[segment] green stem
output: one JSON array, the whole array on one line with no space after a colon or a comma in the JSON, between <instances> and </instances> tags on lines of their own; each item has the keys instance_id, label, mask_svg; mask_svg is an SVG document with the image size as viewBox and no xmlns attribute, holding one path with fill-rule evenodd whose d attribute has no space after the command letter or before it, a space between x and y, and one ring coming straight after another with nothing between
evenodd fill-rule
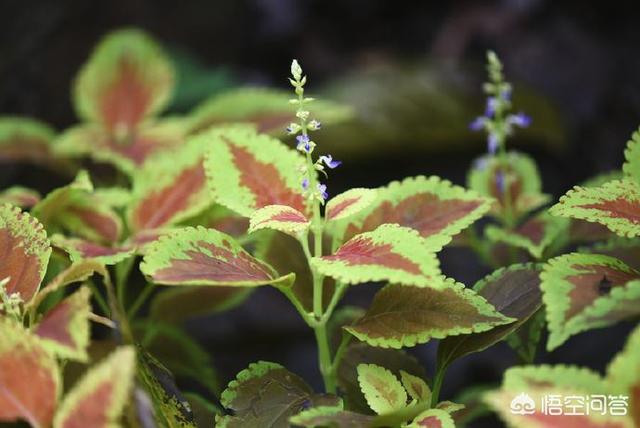
<instances>
[{"instance_id":1,"label":"green stem","mask_svg":"<svg viewBox=\"0 0 640 428\"><path fill-rule=\"evenodd\" d=\"M87 283L92 292L94 298L100 308L105 316L110 317L111 315L111 311L106 301L93 281L89 280L88 279Z\"/></svg>"},{"instance_id":2,"label":"green stem","mask_svg":"<svg viewBox=\"0 0 640 428\"><path fill-rule=\"evenodd\" d=\"M445 365L438 364L436 374L433 383L431 399L431 408L435 408L439 402L439 398L440 392L443 382L447 366Z\"/></svg>"},{"instance_id":3,"label":"green stem","mask_svg":"<svg viewBox=\"0 0 640 428\"><path fill-rule=\"evenodd\" d=\"M134 263L135 257L132 256L128 258L117 264L114 268L115 272L116 294L117 300L119 304L122 308L126 307L126 301L127 297L126 292L126 288L127 280L132 269Z\"/></svg>"},{"instance_id":4,"label":"green stem","mask_svg":"<svg viewBox=\"0 0 640 428\"><path fill-rule=\"evenodd\" d=\"M129 309L127 313L128 319L132 320L135 316L142 306L150 296L156 287L156 283L147 283L141 293L139 294L134 302Z\"/></svg>"},{"instance_id":5,"label":"green stem","mask_svg":"<svg viewBox=\"0 0 640 428\"><path fill-rule=\"evenodd\" d=\"M333 374L333 366L330 353L329 344L325 323L322 323L316 326L314 330L318 347L318 356L321 374L322 374L325 385L325 389L327 393L336 394L336 382L335 377Z\"/></svg>"}]
</instances>

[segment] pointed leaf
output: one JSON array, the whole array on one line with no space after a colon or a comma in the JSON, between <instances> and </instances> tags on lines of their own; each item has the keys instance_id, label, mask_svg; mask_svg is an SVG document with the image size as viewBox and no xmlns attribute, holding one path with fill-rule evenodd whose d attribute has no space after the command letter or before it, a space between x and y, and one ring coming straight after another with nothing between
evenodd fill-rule
<instances>
[{"instance_id":1,"label":"pointed leaf","mask_svg":"<svg viewBox=\"0 0 640 428\"><path fill-rule=\"evenodd\" d=\"M76 238L67 238L61 235L56 234L51 237L51 242L54 247L59 248L65 251L73 262L77 262L83 260L92 259L105 265L114 265L128 258L134 254L135 248L131 246L127 245L122 246L116 245L112 247L98 244L87 240Z\"/></svg>"},{"instance_id":2,"label":"pointed leaf","mask_svg":"<svg viewBox=\"0 0 640 428\"><path fill-rule=\"evenodd\" d=\"M417 231L408 228L390 224L384 224L373 231L359 234L341 246L333 255L313 258L311 263L319 272L347 284L355 284L373 281L388 281L425 287L442 288L444 284L439 268L439 262L433 249L427 247Z\"/></svg>"},{"instance_id":3,"label":"pointed leaf","mask_svg":"<svg viewBox=\"0 0 640 428\"><path fill-rule=\"evenodd\" d=\"M128 212L129 225L133 231L158 228L184 220L199 213L209 206L211 202L206 184L206 178L203 164L204 156L209 140L208 136L204 135L192 139L185 145L180 148L156 157L134 174L132 202Z\"/></svg>"},{"instance_id":4,"label":"pointed leaf","mask_svg":"<svg viewBox=\"0 0 640 428\"><path fill-rule=\"evenodd\" d=\"M182 287L164 290L157 294L150 303L150 315L152 319L173 323L179 323L191 318L210 315L232 309L243 302L251 294L251 289L232 287Z\"/></svg>"},{"instance_id":5,"label":"pointed leaf","mask_svg":"<svg viewBox=\"0 0 640 428\"><path fill-rule=\"evenodd\" d=\"M468 187L482 195L494 197L497 202L490 210L493 215L501 215L506 206L506 194L508 193L511 207L516 218L543 205L549 201L549 195L541 193L541 179L534 160L525 154L514 151L507 153L507 166L503 180L509 192L500 190L498 176L503 169L500 158L496 156L486 155L476 160L467 178Z\"/></svg>"},{"instance_id":6,"label":"pointed leaf","mask_svg":"<svg viewBox=\"0 0 640 428\"><path fill-rule=\"evenodd\" d=\"M434 176L430 177L419 176L405 179L401 182L392 182L386 187L379 189L376 200L358 214L356 219L351 221L346 230L345 238L349 238L360 232L372 231L382 224L388 223L397 224L417 230L421 236L428 241L427 245L437 251L449 242L451 238L482 216L490 207L490 199L486 198Z\"/></svg>"},{"instance_id":7,"label":"pointed leaf","mask_svg":"<svg viewBox=\"0 0 640 428\"><path fill-rule=\"evenodd\" d=\"M52 309L47 312L35 328L34 333L42 339L43 346L59 357L82 361L86 361L88 357L87 352L90 336L89 316L91 312L90 299L90 289L82 288L59 303Z\"/></svg>"},{"instance_id":8,"label":"pointed leaf","mask_svg":"<svg viewBox=\"0 0 640 428\"><path fill-rule=\"evenodd\" d=\"M400 372L401 376L400 378L403 386L409 395L411 399L412 399L418 402L427 401L431 399L431 390L425 381L421 378L401 370Z\"/></svg>"},{"instance_id":9,"label":"pointed leaf","mask_svg":"<svg viewBox=\"0 0 640 428\"><path fill-rule=\"evenodd\" d=\"M22 208L30 208L39 202L41 198L40 194L37 191L23 187L15 186L0 192L0 206L7 203Z\"/></svg>"},{"instance_id":10,"label":"pointed leaf","mask_svg":"<svg viewBox=\"0 0 640 428\"><path fill-rule=\"evenodd\" d=\"M32 209L33 215L40 220L50 233L65 232L86 238L92 241L103 243L112 243L119 239L122 229L122 224L120 218L109 206L97 199L93 194L93 186L86 171L81 171L73 182L66 186L56 189L50 193Z\"/></svg>"},{"instance_id":11,"label":"pointed leaf","mask_svg":"<svg viewBox=\"0 0 640 428\"><path fill-rule=\"evenodd\" d=\"M640 235L640 184L628 179L609 182L599 187L587 188L576 186L561 198L559 203L550 208L549 212L554 215L585 220L602 224L620 236L634 237Z\"/></svg>"},{"instance_id":12,"label":"pointed leaf","mask_svg":"<svg viewBox=\"0 0 640 428\"><path fill-rule=\"evenodd\" d=\"M305 233L309 227L310 223L306 216L294 208L283 205L270 205L259 209L252 214L250 218L249 234L261 229L271 229L280 231L295 236L300 235Z\"/></svg>"},{"instance_id":13,"label":"pointed leaf","mask_svg":"<svg viewBox=\"0 0 640 428\"><path fill-rule=\"evenodd\" d=\"M610 325L624 318L635 315L639 312L640 292L640 273L615 258L603 255L573 253L552 259L545 266L541 278L541 287L546 310L548 326L550 333L547 347L550 351L560 345L571 336L586 330Z\"/></svg>"},{"instance_id":14,"label":"pointed leaf","mask_svg":"<svg viewBox=\"0 0 640 428\"><path fill-rule=\"evenodd\" d=\"M293 121L297 121L295 110L288 102L292 95L287 91L259 88L240 88L230 90L205 101L195 109L191 116L191 132L197 132L213 126L218 126L233 123L249 123L254 124L259 133L283 134L287 125ZM336 123L348 118L351 114L350 108L326 100L315 100L311 105L312 113L325 124Z\"/></svg>"},{"instance_id":15,"label":"pointed leaf","mask_svg":"<svg viewBox=\"0 0 640 428\"><path fill-rule=\"evenodd\" d=\"M526 221L511 232L507 230L494 225L489 225L485 230L486 237L494 242L501 242L511 246L527 250L534 258L538 259L542 258L544 252L558 237L563 237L568 227L568 221L564 219L550 216L546 212Z\"/></svg>"},{"instance_id":16,"label":"pointed leaf","mask_svg":"<svg viewBox=\"0 0 640 428\"><path fill-rule=\"evenodd\" d=\"M378 192L374 189L358 188L353 188L336 196L327 202L325 210L325 216L327 221L335 221L347 218L359 213L370 206L376 198Z\"/></svg>"},{"instance_id":17,"label":"pointed leaf","mask_svg":"<svg viewBox=\"0 0 640 428\"><path fill-rule=\"evenodd\" d=\"M53 129L44 123L25 117L0 117L0 162L22 162L26 161L34 164L45 165L55 162L51 150L51 143L55 135Z\"/></svg>"},{"instance_id":18,"label":"pointed leaf","mask_svg":"<svg viewBox=\"0 0 640 428\"><path fill-rule=\"evenodd\" d=\"M208 132L211 148L205 163L209 186L215 201L246 217L250 216L255 210L270 205L286 205L304 213L308 212L308 202L303 195L299 169L305 166L305 161L301 154L268 136L256 134L251 128L241 127L221 129Z\"/></svg>"},{"instance_id":19,"label":"pointed leaf","mask_svg":"<svg viewBox=\"0 0 640 428\"><path fill-rule=\"evenodd\" d=\"M213 229L197 228L184 228L161 238L148 246L148 250L140 266L141 271L156 283L168 285L202 285L255 286L270 284L288 284L293 278L287 276L279 277L276 271L265 263L254 258L248 253L231 237Z\"/></svg>"},{"instance_id":20,"label":"pointed leaf","mask_svg":"<svg viewBox=\"0 0 640 428\"><path fill-rule=\"evenodd\" d=\"M640 348L640 327L636 327L630 335L624 348L613 360L607 369L607 374L606 381L610 386L610 390L629 397L629 402L628 413L636 426L640 426L640 354L638 351Z\"/></svg>"},{"instance_id":21,"label":"pointed leaf","mask_svg":"<svg viewBox=\"0 0 640 428\"><path fill-rule=\"evenodd\" d=\"M463 285L447 279L445 288L439 290L410 286L388 285L378 292L366 314L345 329L361 340L373 346L398 348L427 342L433 338L441 339L450 336L483 332L504 324L512 323L514 319L500 314L485 299Z\"/></svg>"},{"instance_id":22,"label":"pointed leaf","mask_svg":"<svg viewBox=\"0 0 640 428\"><path fill-rule=\"evenodd\" d=\"M126 29L113 32L103 38L78 74L74 91L75 106L78 114L86 120L99 123L106 128L118 132L126 131L135 127L147 117L156 114L165 107L171 94L173 83L173 69L159 46L150 36L141 31L132 29Z\"/></svg>"},{"instance_id":23,"label":"pointed leaf","mask_svg":"<svg viewBox=\"0 0 640 428\"><path fill-rule=\"evenodd\" d=\"M51 250L47 235L42 226L35 218L15 207L7 204L0 206L0 276L2 280L9 279L4 287L7 294L19 293L23 301L28 302L37 291L46 272Z\"/></svg>"},{"instance_id":24,"label":"pointed leaf","mask_svg":"<svg viewBox=\"0 0 640 428\"><path fill-rule=\"evenodd\" d=\"M250 427L273 428L284 428L289 427L289 418L304 409L316 405L326 405L337 400L329 400L322 396L315 395L309 386L299 377L278 364L261 361L257 363L250 364L248 368L238 373L236 379L230 382L227 388L221 395L221 403L232 415L216 417L216 426L221 428Z\"/></svg>"},{"instance_id":25,"label":"pointed leaf","mask_svg":"<svg viewBox=\"0 0 640 428\"><path fill-rule=\"evenodd\" d=\"M625 157L626 161L623 166L623 170L625 175L636 181L634 182L640 183L640 130L633 133L625 151Z\"/></svg>"},{"instance_id":26,"label":"pointed leaf","mask_svg":"<svg viewBox=\"0 0 640 428\"><path fill-rule=\"evenodd\" d=\"M417 416L407 428L455 428L455 424L450 414L443 410L439 409L429 409Z\"/></svg>"},{"instance_id":27,"label":"pointed leaf","mask_svg":"<svg viewBox=\"0 0 640 428\"><path fill-rule=\"evenodd\" d=\"M406 407L407 403L407 395L405 390L399 380L388 370L383 367L372 364L360 364L357 368L359 384L370 408L378 414L385 414Z\"/></svg>"},{"instance_id":28,"label":"pointed leaf","mask_svg":"<svg viewBox=\"0 0 640 428\"><path fill-rule=\"evenodd\" d=\"M0 317L0 422L11 422L19 420L27 420L32 427L47 427L51 424L59 395L62 389L59 369L56 361L44 348L38 339L26 331L21 325L6 317Z\"/></svg>"},{"instance_id":29,"label":"pointed leaf","mask_svg":"<svg viewBox=\"0 0 640 428\"><path fill-rule=\"evenodd\" d=\"M129 397L135 374L135 351L129 347L122 347L113 352L85 374L66 395L56 414L54 421L54 428L68 428L84 426L89 426L97 428L108 428L116 426Z\"/></svg>"},{"instance_id":30,"label":"pointed leaf","mask_svg":"<svg viewBox=\"0 0 640 428\"><path fill-rule=\"evenodd\" d=\"M489 275L477 283L474 288L478 295L484 298L501 314L516 320L512 323L497 326L486 332L471 334L466 334L445 338L438 346L438 355L439 363L446 367L456 359L474 352L482 351L500 341L519 328L532 316L539 310L542 304L542 297L540 289L540 268L531 264L522 264L500 269Z\"/></svg>"}]
</instances>

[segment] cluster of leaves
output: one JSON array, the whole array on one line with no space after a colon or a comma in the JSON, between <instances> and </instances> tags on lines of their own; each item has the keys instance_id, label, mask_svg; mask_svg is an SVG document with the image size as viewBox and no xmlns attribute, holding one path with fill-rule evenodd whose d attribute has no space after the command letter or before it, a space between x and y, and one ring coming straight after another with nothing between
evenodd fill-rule
<instances>
[{"instance_id":1,"label":"cluster of leaves","mask_svg":"<svg viewBox=\"0 0 640 428\"><path fill-rule=\"evenodd\" d=\"M338 164L329 156L312 159L314 144L306 133L321 128L306 107L328 124L349 116L345 107L304 97L305 75L294 60L291 82L298 98L277 91L242 89L209 100L184 117L160 117L171 95L174 71L158 44L139 31L123 30L105 37L80 72L74 87L74 104L82 123L58 135L45 125L23 118L0 119L0 161L30 161L76 177L70 183L42 197L33 190L16 187L0 192L0 421L25 420L33 426L194 426L200 416L206 426L235 427L454 427L478 415L478 400L456 403L439 399L445 372L453 361L506 340L525 363L533 363L545 324L550 333L546 349L552 350L577 333L638 315L638 277L633 238L640 234L640 133L630 143L621 179L599 179L571 191L549 210L535 162L524 154L506 151L506 140L516 127L529 124L523 115L511 115L511 89L494 54L489 55L488 109L473 127L488 131L489 153L473 163L466 189L436 177L415 176L375 189L356 188L329 198L318 176ZM317 393L302 379L276 362L251 363L222 392L206 352L180 329L183 320L226 310L241 303L256 287L273 286L285 296L315 334L325 391ZM566 420L552 416L541 419L510 414L508 405L515 392L625 394L632 398L629 414L622 419L586 416L574 422L580 426L627 426L638 423L638 336L635 332L604 378L574 367L527 366L508 370L502 388L486 395L486 402L514 426L563 427ZM494 271L470 288L443 275L437 254L449 243L470 246ZM338 305L349 286L383 282L367 310ZM401 349L439 340L435 375L431 383L417 361ZM172 374L190 377L216 400L178 391ZM108 352L70 388L62 381L73 380L69 362L92 363ZM97 163L112 166L113 177L92 176L81 167ZM559 255L567 247L608 239L578 253ZM108 340L91 340L91 321L107 331ZM298 140L297 150L281 140L285 126ZM134 286L135 266L149 282L142 288ZM489 218L483 228L472 224L484 216Z\"/></svg>"}]
</instances>

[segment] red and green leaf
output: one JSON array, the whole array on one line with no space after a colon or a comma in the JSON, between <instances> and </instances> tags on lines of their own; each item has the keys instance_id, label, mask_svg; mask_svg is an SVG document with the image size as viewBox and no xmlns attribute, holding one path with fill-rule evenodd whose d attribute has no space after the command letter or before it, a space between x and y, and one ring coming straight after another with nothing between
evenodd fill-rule
<instances>
[{"instance_id":1,"label":"red and green leaf","mask_svg":"<svg viewBox=\"0 0 640 428\"><path fill-rule=\"evenodd\" d=\"M56 163L52 153L52 142L55 136L54 130L44 123L25 117L0 117L0 162L28 162L40 165L49 165Z\"/></svg>"},{"instance_id":2,"label":"red and green leaf","mask_svg":"<svg viewBox=\"0 0 640 428\"><path fill-rule=\"evenodd\" d=\"M59 396L62 389L59 369L56 360L46 350L38 339L26 331L21 325L6 317L0 319L0 422L14 422L20 420L25 420L33 427L46 427L51 425Z\"/></svg>"},{"instance_id":3,"label":"red and green leaf","mask_svg":"<svg viewBox=\"0 0 640 428\"><path fill-rule=\"evenodd\" d=\"M86 171L82 171L69 185L54 190L33 208L32 213L47 229L50 234L64 232L87 239L93 242L104 243L112 243L118 240L122 231L122 223L117 213L109 206L98 199L93 193L93 186Z\"/></svg>"},{"instance_id":4,"label":"red and green leaf","mask_svg":"<svg viewBox=\"0 0 640 428\"><path fill-rule=\"evenodd\" d=\"M629 397L629 403L628 414L632 420L635 426L640 426L640 354L638 351L640 348L640 327L636 327L630 335L624 348L613 360L607 369L607 375L605 379L609 386L609 389L615 393L625 395Z\"/></svg>"},{"instance_id":5,"label":"red and green leaf","mask_svg":"<svg viewBox=\"0 0 640 428\"><path fill-rule=\"evenodd\" d=\"M390 371L381 366L373 364L361 364L357 367L358 379L361 389L370 408L378 414L386 414L403 408L407 406L407 394L403 386L396 376Z\"/></svg>"},{"instance_id":6,"label":"red and green leaf","mask_svg":"<svg viewBox=\"0 0 640 428\"><path fill-rule=\"evenodd\" d=\"M146 164L133 175L133 192L128 214L130 228L135 232L140 230L160 228L181 221L198 214L210 205L209 191L207 188L205 172L203 164L204 156L209 140L207 136L194 137L184 146L176 150L154 157L153 161Z\"/></svg>"},{"instance_id":7,"label":"red and green leaf","mask_svg":"<svg viewBox=\"0 0 640 428\"><path fill-rule=\"evenodd\" d=\"M604 255L572 253L552 259L545 265L541 278L541 287L546 310L548 326L550 332L547 348L551 350L559 346L571 336L588 329L604 327L639 313L640 291L640 272L628 266L620 260Z\"/></svg>"},{"instance_id":8,"label":"red and green leaf","mask_svg":"<svg viewBox=\"0 0 640 428\"><path fill-rule=\"evenodd\" d=\"M490 207L490 199L486 198L434 176L430 177L419 176L405 179L401 182L392 182L386 187L378 189L376 200L356 216L346 228L345 235L347 239L359 233L373 230L383 224L397 224L414 229L437 251L450 242L452 237L481 217Z\"/></svg>"},{"instance_id":9,"label":"red and green leaf","mask_svg":"<svg viewBox=\"0 0 640 428\"><path fill-rule=\"evenodd\" d=\"M118 426L121 415L125 406L128 402L135 375L135 353L132 347L122 347L113 352L109 356L93 367L74 386L65 397L55 416L53 428L77 428L84 427L107 428Z\"/></svg>"},{"instance_id":10,"label":"red and green leaf","mask_svg":"<svg viewBox=\"0 0 640 428\"><path fill-rule=\"evenodd\" d=\"M605 226L615 233L621 236L634 237L640 235L640 183L627 179L611 181L599 187L584 187L576 186L561 198L559 203L550 208L549 212L554 215L584 220L599 223Z\"/></svg>"},{"instance_id":11,"label":"red and green leaf","mask_svg":"<svg viewBox=\"0 0 640 428\"><path fill-rule=\"evenodd\" d=\"M510 151L507 155L507 167L503 166L500 157L486 155L476 160L467 178L467 186L482 195L494 198L496 202L491 209L491 213L496 216L501 216L508 204L517 218L549 202L550 196L541 192L541 179L534 160L522 153ZM503 173L504 189L500 189L498 175Z\"/></svg>"},{"instance_id":12,"label":"red and green leaf","mask_svg":"<svg viewBox=\"0 0 640 428\"><path fill-rule=\"evenodd\" d=\"M258 209L271 205L286 205L305 214L309 212L308 202L302 193L301 177L299 171L306 164L301 154L286 146L281 142L269 136L257 134L253 129L246 127L235 127L209 131L207 135L211 147L205 163L209 186L215 201L248 218Z\"/></svg>"},{"instance_id":13,"label":"red and green leaf","mask_svg":"<svg viewBox=\"0 0 640 428\"><path fill-rule=\"evenodd\" d=\"M54 247L64 250L69 256L72 261L75 262L88 259L92 259L106 265L114 265L126 259L135 253L135 246L121 245L108 246L95 243L87 240L76 238L67 238L58 234L51 237L51 242Z\"/></svg>"},{"instance_id":14,"label":"red and green leaf","mask_svg":"<svg viewBox=\"0 0 640 428\"><path fill-rule=\"evenodd\" d=\"M366 415L350 411L345 411L339 406L334 407L328 406L320 406L304 410L289 419L292 424L297 427L314 428L318 427L345 428L368 427L374 423L374 417L370 415Z\"/></svg>"},{"instance_id":15,"label":"red and green leaf","mask_svg":"<svg viewBox=\"0 0 640 428\"><path fill-rule=\"evenodd\" d=\"M30 301L38 289L45 275L50 255L51 249L47 235L42 226L35 218L25 212L21 212L19 208L6 204L0 206L0 278L9 280L4 286L6 294L19 293L24 302Z\"/></svg>"},{"instance_id":16,"label":"red and green leaf","mask_svg":"<svg viewBox=\"0 0 640 428\"><path fill-rule=\"evenodd\" d=\"M439 263L434 250L427 247L417 231L408 228L390 224L384 224L373 231L360 234L354 237L339 248L333 255L313 258L311 263L322 274L348 284L355 284L373 281L388 281L424 287L441 288L445 287L439 267Z\"/></svg>"},{"instance_id":17,"label":"red and green leaf","mask_svg":"<svg viewBox=\"0 0 640 428\"><path fill-rule=\"evenodd\" d=\"M214 126L221 126L230 124L245 123L254 125L258 132L279 135L283 135L287 126L293 121L297 122L294 109L289 102L291 95L287 91L259 88L242 88L230 90L207 100L197 107L190 117L190 132L198 132ZM350 108L326 100L315 100L312 105L312 112L322 119L323 124L331 124L348 119L351 115Z\"/></svg>"},{"instance_id":18,"label":"red and green leaf","mask_svg":"<svg viewBox=\"0 0 640 428\"><path fill-rule=\"evenodd\" d=\"M90 289L82 288L59 303L45 314L34 330L35 334L42 339L43 346L59 357L82 361L86 361L88 357L87 352L90 337L89 322L89 316L91 312L90 299Z\"/></svg>"},{"instance_id":19,"label":"red and green leaf","mask_svg":"<svg viewBox=\"0 0 640 428\"><path fill-rule=\"evenodd\" d=\"M7 203L22 208L30 208L37 204L41 200L41 196L37 191L19 186L14 186L0 192L0 205L7 204Z\"/></svg>"},{"instance_id":20,"label":"red and green leaf","mask_svg":"<svg viewBox=\"0 0 640 428\"><path fill-rule=\"evenodd\" d=\"M358 188L353 188L334 197L327 202L325 209L325 217L327 221L338 221L355 215L367 208L376 200L377 192L375 189Z\"/></svg>"},{"instance_id":21,"label":"red and green leaf","mask_svg":"<svg viewBox=\"0 0 640 428\"><path fill-rule=\"evenodd\" d=\"M310 223L306 216L297 210L291 207L283 205L270 205L259 209L252 214L250 218L250 222L249 233L262 229L270 229L277 230L294 236L302 235L308 230Z\"/></svg>"},{"instance_id":22,"label":"red and green leaf","mask_svg":"<svg viewBox=\"0 0 640 428\"><path fill-rule=\"evenodd\" d=\"M425 343L432 339L442 339L449 336L485 332L497 326L513 323L515 319L504 315L499 312L481 296L448 278L443 289L437 289L395 285L387 285L376 294L372 303L364 316L345 329L359 339L373 346L398 348Z\"/></svg>"},{"instance_id":23,"label":"red and green leaf","mask_svg":"<svg viewBox=\"0 0 640 428\"><path fill-rule=\"evenodd\" d=\"M185 228L164 236L148 246L147 252L140 266L141 271L156 283L168 285L217 285L250 287L269 284L289 285L296 275L279 276L273 268L250 255L231 237L213 229L201 228Z\"/></svg>"},{"instance_id":24,"label":"red and green leaf","mask_svg":"<svg viewBox=\"0 0 640 428\"><path fill-rule=\"evenodd\" d=\"M417 416L406 428L455 428L455 424L453 419L447 411L439 409L429 409Z\"/></svg>"}]
</instances>

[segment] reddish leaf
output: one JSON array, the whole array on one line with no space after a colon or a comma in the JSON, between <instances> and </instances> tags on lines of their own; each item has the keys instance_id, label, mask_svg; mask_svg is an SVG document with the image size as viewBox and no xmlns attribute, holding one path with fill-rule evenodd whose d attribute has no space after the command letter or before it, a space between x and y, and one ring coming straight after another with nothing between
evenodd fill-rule
<instances>
[{"instance_id":1,"label":"reddish leaf","mask_svg":"<svg viewBox=\"0 0 640 428\"><path fill-rule=\"evenodd\" d=\"M39 202L41 198L38 192L30 189L18 186L15 186L0 192L0 205L7 203L23 208L30 208Z\"/></svg>"}]
</instances>

